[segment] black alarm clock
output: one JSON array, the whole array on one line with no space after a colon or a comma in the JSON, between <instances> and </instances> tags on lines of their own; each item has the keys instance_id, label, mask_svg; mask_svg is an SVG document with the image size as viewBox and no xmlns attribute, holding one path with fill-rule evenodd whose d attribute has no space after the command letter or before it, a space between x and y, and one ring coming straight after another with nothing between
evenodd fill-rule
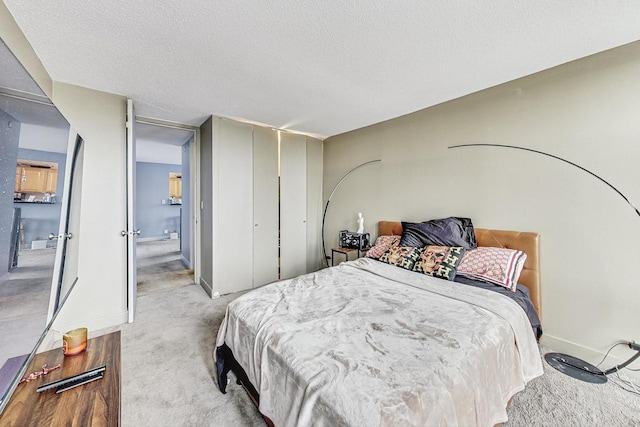
<instances>
[{"instance_id":1,"label":"black alarm clock","mask_svg":"<svg viewBox=\"0 0 640 427\"><path fill-rule=\"evenodd\" d=\"M357 249L362 250L369 247L370 239L369 233L361 233L351 232L347 230L340 230L339 233L339 245L340 247Z\"/></svg>"}]
</instances>

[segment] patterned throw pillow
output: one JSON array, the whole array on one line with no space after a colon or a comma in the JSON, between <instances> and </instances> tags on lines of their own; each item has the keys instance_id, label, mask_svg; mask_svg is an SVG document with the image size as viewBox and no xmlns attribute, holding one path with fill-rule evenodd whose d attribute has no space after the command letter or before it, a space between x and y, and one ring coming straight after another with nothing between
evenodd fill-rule
<instances>
[{"instance_id":1,"label":"patterned throw pillow","mask_svg":"<svg viewBox=\"0 0 640 427\"><path fill-rule=\"evenodd\" d=\"M418 248L407 246L396 246L391 247L380 256L379 261L409 270L411 270L418 259L420 255L420 248Z\"/></svg>"},{"instance_id":2,"label":"patterned throw pillow","mask_svg":"<svg viewBox=\"0 0 640 427\"><path fill-rule=\"evenodd\" d=\"M457 269L463 258L465 251L464 247L455 247L431 245L420 249L420 256L414 266L413 271L424 274L426 274L451 281L455 278Z\"/></svg>"},{"instance_id":3,"label":"patterned throw pillow","mask_svg":"<svg viewBox=\"0 0 640 427\"><path fill-rule=\"evenodd\" d=\"M461 262L458 268L458 274L470 278L496 284L507 288L515 292L518 280L524 265L527 256L524 252L517 250L503 248L487 247L478 247L465 253Z\"/></svg>"},{"instance_id":4,"label":"patterned throw pillow","mask_svg":"<svg viewBox=\"0 0 640 427\"><path fill-rule=\"evenodd\" d=\"M367 252L365 256L370 258L377 259L381 257L383 253L387 251L390 247L398 245L401 237L397 235L384 235L377 238L374 246Z\"/></svg>"}]
</instances>

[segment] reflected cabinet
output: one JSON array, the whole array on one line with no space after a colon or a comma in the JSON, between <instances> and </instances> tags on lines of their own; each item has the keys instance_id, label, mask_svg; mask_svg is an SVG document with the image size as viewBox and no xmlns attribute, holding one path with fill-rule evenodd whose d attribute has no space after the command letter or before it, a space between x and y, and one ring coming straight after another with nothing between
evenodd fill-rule
<instances>
[{"instance_id":1,"label":"reflected cabinet","mask_svg":"<svg viewBox=\"0 0 640 427\"><path fill-rule=\"evenodd\" d=\"M29 161L19 159L16 167L15 186L15 199L23 199L27 200L28 195L36 195L40 200L43 197L38 196L46 193L55 195L57 188L58 170L57 163L49 163L43 162L29 163Z\"/></svg>"}]
</instances>

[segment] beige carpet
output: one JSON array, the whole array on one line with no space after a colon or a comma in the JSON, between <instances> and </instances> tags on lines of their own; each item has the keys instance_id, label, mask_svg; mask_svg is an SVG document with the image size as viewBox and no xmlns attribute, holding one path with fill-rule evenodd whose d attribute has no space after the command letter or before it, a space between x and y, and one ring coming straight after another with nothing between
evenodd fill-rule
<instances>
[{"instance_id":1,"label":"beige carpet","mask_svg":"<svg viewBox=\"0 0 640 427\"><path fill-rule=\"evenodd\" d=\"M49 303L55 254L56 249L47 249L35 250L28 249L19 251L18 266L6 275L0 283L0 368L4 363L7 358L30 353L45 328Z\"/></svg>"},{"instance_id":2,"label":"beige carpet","mask_svg":"<svg viewBox=\"0 0 640 427\"><path fill-rule=\"evenodd\" d=\"M234 384L226 395L220 393L213 379L215 374L213 354L216 333L224 314L227 303L234 297L227 296L212 301L198 284L154 293L138 298L138 309L135 323L122 327L122 426L264 426L262 419L242 388Z\"/></svg>"},{"instance_id":3,"label":"beige carpet","mask_svg":"<svg viewBox=\"0 0 640 427\"><path fill-rule=\"evenodd\" d=\"M139 242L136 247L137 271L137 290L138 296L143 296L151 293L165 290L171 288L186 286L194 283L193 274L193 270L187 269L181 259L180 250L180 241L176 239L172 240L171 239L145 242Z\"/></svg>"},{"instance_id":4,"label":"beige carpet","mask_svg":"<svg viewBox=\"0 0 640 427\"><path fill-rule=\"evenodd\" d=\"M219 392L214 381L215 369L212 355L216 334L227 304L236 296L227 296L212 301L199 286L193 285L155 293L139 298L137 319L134 324L124 326L122 330L122 426L261 426L265 425L242 388L234 383L230 383L226 396ZM640 396L623 391L611 383L600 385L587 384L563 375L545 364L545 375L532 381L525 390L515 396L510 407L508 427L523 426L640 426Z\"/></svg>"}]
</instances>

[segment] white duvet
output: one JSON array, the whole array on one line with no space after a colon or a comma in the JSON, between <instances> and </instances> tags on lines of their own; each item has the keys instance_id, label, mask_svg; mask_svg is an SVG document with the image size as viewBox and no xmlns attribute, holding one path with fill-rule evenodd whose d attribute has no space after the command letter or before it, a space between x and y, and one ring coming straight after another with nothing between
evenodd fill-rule
<instances>
[{"instance_id":1,"label":"white duvet","mask_svg":"<svg viewBox=\"0 0 640 427\"><path fill-rule=\"evenodd\" d=\"M539 351L527 316L517 303L500 294L415 273L365 258L259 288L231 301L218 334L217 346L226 343L260 395L260 411L278 426L436 426L440 425L491 426L507 420L506 405L512 395L523 389L526 383L543 372Z\"/></svg>"}]
</instances>

